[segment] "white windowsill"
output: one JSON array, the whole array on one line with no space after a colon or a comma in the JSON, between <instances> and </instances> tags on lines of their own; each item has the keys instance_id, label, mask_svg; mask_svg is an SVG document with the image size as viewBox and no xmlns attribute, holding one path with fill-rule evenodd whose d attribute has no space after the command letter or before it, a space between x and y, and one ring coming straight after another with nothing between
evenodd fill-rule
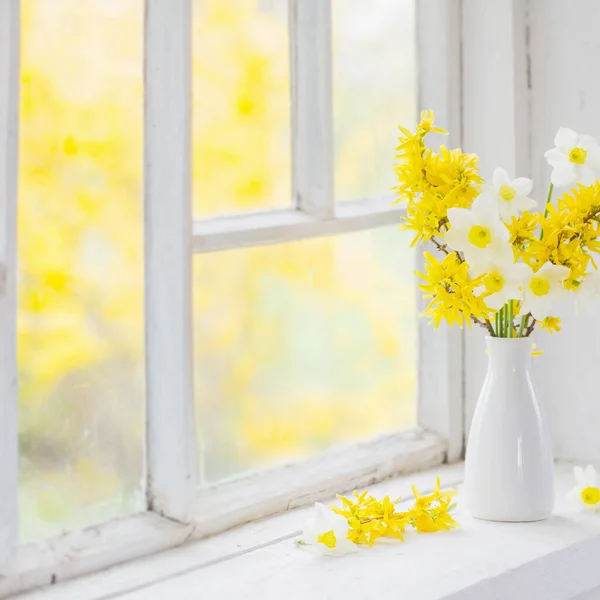
<instances>
[{"instance_id":1,"label":"white windowsill","mask_svg":"<svg viewBox=\"0 0 600 600\"><path fill-rule=\"evenodd\" d=\"M558 465L557 470L557 506L552 518L540 523L508 524L477 521L468 515L459 496L456 516L462 527L458 531L436 534L408 534L404 544L383 545L341 558L317 557L293 544L310 509L301 508L243 526L231 531L91 576L18 597L22 600L95 600L119 598L126 600L202 599L211 600L246 598L300 600L313 599L404 598L412 600L450 599L454 600L521 599L567 600L589 593L600 585L600 514L581 513L569 504L564 496L573 483L571 465ZM383 482L370 488L376 494L403 495L409 501L411 481L424 490L431 486L435 474L439 473L445 486L458 485L462 479L462 465L451 465ZM586 599L595 598L593 591Z\"/></svg>"},{"instance_id":2,"label":"white windowsill","mask_svg":"<svg viewBox=\"0 0 600 600\"><path fill-rule=\"evenodd\" d=\"M199 488L194 521L188 524L178 523L152 512L131 515L19 547L16 560L7 576L0 575L0 599L41 587L91 575L140 558L162 553L158 569L139 576L136 584L155 582L155 572L173 574L164 565L165 551L208 537L247 523L252 524L230 536L219 536L217 546L212 542L199 546L200 555L186 555L190 567L199 568L214 559L215 548L221 558L233 552L272 542L272 529L253 526L260 519L323 500L328 501L337 491L357 488L442 464L446 455L446 443L436 434L416 428L391 434L383 434L361 442L335 445L310 459L254 472L215 485ZM177 572L182 568L179 563L175 568ZM107 580L103 576L101 588Z\"/></svg>"}]
</instances>

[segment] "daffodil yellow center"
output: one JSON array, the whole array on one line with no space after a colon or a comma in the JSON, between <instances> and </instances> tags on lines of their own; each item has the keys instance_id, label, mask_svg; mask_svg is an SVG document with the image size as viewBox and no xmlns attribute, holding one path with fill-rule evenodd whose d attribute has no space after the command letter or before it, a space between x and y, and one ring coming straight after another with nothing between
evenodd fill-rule
<instances>
[{"instance_id":1,"label":"daffodil yellow center","mask_svg":"<svg viewBox=\"0 0 600 600\"><path fill-rule=\"evenodd\" d=\"M541 277L533 277L529 283L529 287L532 293L537 296L542 296L547 295L550 289L550 283L545 279Z\"/></svg>"},{"instance_id":2,"label":"daffodil yellow center","mask_svg":"<svg viewBox=\"0 0 600 600\"><path fill-rule=\"evenodd\" d=\"M337 541L333 530L331 530L322 534L317 537L317 542L324 544L327 548L331 549L335 548Z\"/></svg>"},{"instance_id":3,"label":"daffodil yellow center","mask_svg":"<svg viewBox=\"0 0 600 600\"><path fill-rule=\"evenodd\" d=\"M498 292L503 289L504 284L504 280L501 274L496 272L497 273L491 273L486 276L484 280L484 285L487 291L494 293Z\"/></svg>"},{"instance_id":4,"label":"daffodil yellow center","mask_svg":"<svg viewBox=\"0 0 600 600\"><path fill-rule=\"evenodd\" d=\"M575 147L570 151L569 156L569 160L574 163L579 164L584 164L587 156L587 150L579 147Z\"/></svg>"},{"instance_id":5,"label":"daffodil yellow center","mask_svg":"<svg viewBox=\"0 0 600 600\"><path fill-rule=\"evenodd\" d=\"M582 500L585 504L592 505L598 504L600 501L600 489L593 487L587 487L581 491L581 496Z\"/></svg>"},{"instance_id":6,"label":"daffodil yellow center","mask_svg":"<svg viewBox=\"0 0 600 600\"><path fill-rule=\"evenodd\" d=\"M489 229L481 226L473 226L470 230L468 236L469 242L474 245L480 248L485 248L491 241L491 233Z\"/></svg>"},{"instance_id":7,"label":"daffodil yellow center","mask_svg":"<svg viewBox=\"0 0 600 600\"><path fill-rule=\"evenodd\" d=\"M516 195L516 192L512 186L506 185L502 185L500 188L499 193L502 199L506 201L510 201L514 199Z\"/></svg>"}]
</instances>

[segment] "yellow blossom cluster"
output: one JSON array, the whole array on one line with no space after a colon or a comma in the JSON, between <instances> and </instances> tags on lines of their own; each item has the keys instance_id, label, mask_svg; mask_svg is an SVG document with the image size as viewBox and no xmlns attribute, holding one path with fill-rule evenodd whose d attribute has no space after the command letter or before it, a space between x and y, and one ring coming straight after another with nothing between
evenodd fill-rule
<instances>
[{"instance_id":1,"label":"yellow blossom cluster","mask_svg":"<svg viewBox=\"0 0 600 600\"><path fill-rule=\"evenodd\" d=\"M348 539L355 543L370 546L379 538L390 537L404 541L405 527L410 526L418 532L426 533L449 530L460 526L450 514L454 507L451 499L457 494L455 490L441 490L439 477L437 477L435 486L431 493L422 495L414 485L412 488L415 499L413 506L406 511L396 511L396 505L401 498L391 501L388 495L380 501L365 491L359 494L355 491L352 499L338 495L343 507L332 507L333 511L348 520Z\"/></svg>"},{"instance_id":2,"label":"yellow blossom cluster","mask_svg":"<svg viewBox=\"0 0 600 600\"><path fill-rule=\"evenodd\" d=\"M414 133L403 127L399 128L401 133L397 150L395 172L400 183L395 189L398 194L398 202L407 201L407 214L402 227L416 232L412 245L443 234L447 224L447 212L449 208L457 207L468 208L478 194L482 180L478 173L478 159L476 155L463 153L460 149L450 150L442 146L438 152L433 151L425 145L425 137L432 132L447 134L447 132L434 126L434 118L433 111L424 111Z\"/></svg>"},{"instance_id":3,"label":"yellow blossom cluster","mask_svg":"<svg viewBox=\"0 0 600 600\"><path fill-rule=\"evenodd\" d=\"M561 318L549 316L540 322L540 328L548 331L551 335L555 332L561 331L562 327L561 326Z\"/></svg>"},{"instance_id":4,"label":"yellow blossom cluster","mask_svg":"<svg viewBox=\"0 0 600 600\"><path fill-rule=\"evenodd\" d=\"M457 324L462 328L464 322L470 327L472 321L476 323L482 323L489 320L490 311L485 304L486 290L484 276L472 278L469 273L469 265L455 252L446 255L442 262L428 252L424 252L425 262L425 273L415 273L426 282L419 285L424 298L430 302L425 309L423 314L430 317L437 329L444 318L450 326Z\"/></svg>"},{"instance_id":5,"label":"yellow blossom cluster","mask_svg":"<svg viewBox=\"0 0 600 600\"><path fill-rule=\"evenodd\" d=\"M518 217L512 217L511 223L506 225L509 231L509 241L513 246L515 252L516 258L520 257L527 244L536 239L540 216L539 213L530 213L526 210Z\"/></svg>"},{"instance_id":6,"label":"yellow blossom cluster","mask_svg":"<svg viewBox=\"0 0 600 600\"><path fill-rule=\"evenodd\" d=\"M566 289L576 289L589 271L590 264L597 269L592 253L600 251L600 183L597 182L590 186L578 185L558 199L557 206L547 204L545 214L538 217L541 231L539 238L535 237L526 241L520 251L523 261L535 271L547 262L568 267L571 273L565 282ZM521 216L522 220L526 213Z\"/></svg>"}]
</instances>

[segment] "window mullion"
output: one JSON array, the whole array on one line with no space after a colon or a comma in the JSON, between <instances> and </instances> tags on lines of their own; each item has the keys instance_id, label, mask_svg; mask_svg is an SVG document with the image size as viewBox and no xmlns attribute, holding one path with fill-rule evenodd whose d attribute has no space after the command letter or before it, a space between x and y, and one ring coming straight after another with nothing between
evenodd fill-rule
<instances>
[{"instance_id":1,"label":"window mullion","mask_svg":"<svg viewBox=\"0 0 600 600\"><path fill-rule=\"evenodd\" d=\"M191 519L197 481L197 452L195 434L192 357L192 304L191 281L192 274L191 139L191 0L147 0L145 27L145 218L146 338L148 505L151 511L182 521Z\"/></svg>"},{"instance_id":2,"label":"window mullion","mask_svg":"<svg viewBox=\"0 0 600 600\"><path fill-rule=\"evenodd\" d=\"M462 0L451 0L441 3L436 0L420 0L417 4L417 38L419 61L419 104L422 109L435 109L437 124L452 131L450 140L438 140L452 147L461 146L462 103L461 74L461 18ZM447 457L449 461L461 459L464 447L464 332L456 327L450 328L444 323L437 331L422 318L419 322L419 336L418 423L424 428L437 432L447 440ZM417 269L423 271L423 257L421 252L417 252ZM424 310L426 302L418 291L418 307Z\"/></svg>"},{"instance_id":3,"label":"window mullion","mask_svg":"<svg viewBox=\"0 0 600 600\"><path fill-rule=\"evenodd\" d=\"M290 28L290 56L291 62L293 195L296 208L314 217L321 218L331 218L335 213L333 166L332 56L331 0L289 0Z\"/></svg>"},{"instance_id":4,"label":"window mullion","mask_svg":"<svg viewBox=\"0 0 600 600\"><path fill-rule=\"evenodd\" d=\"M20 21L18 0L0 0L0 575L13 557L17 541L18 495L17 376L16 347L16 221L18 136L19 60Z\"/></svg>"}]
</instances>

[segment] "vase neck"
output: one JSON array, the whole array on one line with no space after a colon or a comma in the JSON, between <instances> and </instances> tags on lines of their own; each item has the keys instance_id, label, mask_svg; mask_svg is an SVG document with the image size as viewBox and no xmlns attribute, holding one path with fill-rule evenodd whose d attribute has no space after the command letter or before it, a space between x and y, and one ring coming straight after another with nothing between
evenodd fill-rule
<instances>
[{"instance_id":1,"label":"vase neck","mask_svg":"<svg viewBox=\"0 0 600 600\"><path fill-rule=\"evenodd\" d=\"M486 342L489 358L489 364L490 368L509 372L529 370L531 366L531 340L527 338L501 338L487 337Z\"/></svg>"}]
</instances>

